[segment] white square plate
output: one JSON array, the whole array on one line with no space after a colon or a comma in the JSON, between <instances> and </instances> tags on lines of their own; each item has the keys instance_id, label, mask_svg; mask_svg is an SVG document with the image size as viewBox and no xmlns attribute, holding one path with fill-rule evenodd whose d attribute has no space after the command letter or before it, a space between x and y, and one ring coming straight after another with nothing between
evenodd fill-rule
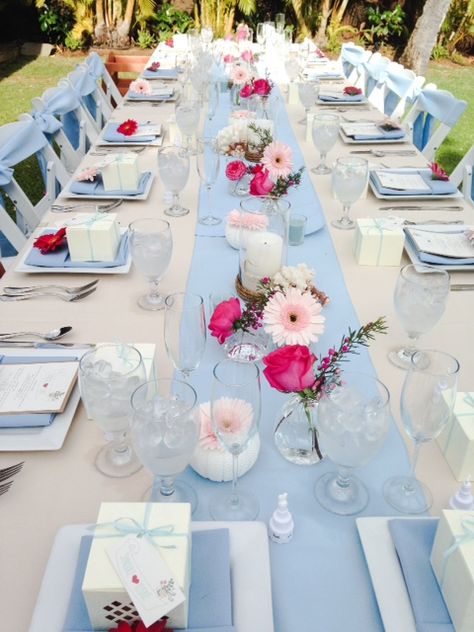
<instances>
[{"instance_id":1,"label":"white square plate","mask_svg":"<svg viewBox=\"0 0 474 632\"><path fill-rule=\"evenodd\" d=\"M366 97L359 101L345 100L341 99L336 101L326 101L322 100L318 97L317 101L317 105L320 106L365 106L367 105L368 101Z\"/></svg>"},{"instance_id":2,"label":"white square plate","mask_svg":"<svg viewBox=\"0 0 474 632\"><path fill-rule=\"evenodd\" d=\"M398 139L388 139L382 140L378 139L370 140L357 140L353 138L346 135L342 129L340 129L339 133L344 143L349 144L361 145L380 144L403 144L409 142L407 133L404 138ZM389 198L392 199L393 195Z\"/></svg>"},{"instance_id":3,"label":"white square plate","mask_svg":"<svg viewBox=\"0 0 474 632\"><path fill-rule=\"evenodd\" d=\"M130 269L132 260L130 246L128 244L128 251L126 263L120 266L106 268L96 267L59 268L35 266L26 264L25 261L31 249L27 249L24 253L20 255L20 258L14 269L16 272L33 273L39 273L46 274L50 273L73 274L127 274ZM126 228L119 228L122 235L129 229ZM58 229L50 226L51 230L55 231ZM40 230L48 229L48 227L44 227Z\"/></svg>"},{"instance_id":4,"label":"white square plate","mask_svg":"<svg viewBox=\"0 0 474 632\"><path fill-rule=\"evenodd\" d=\"M236 632L274 632L272 606L271 582L268 538L266 525L260 522L192 522L192 531L225 528L229 530L232 592L233 621ZM69 525L61 528L56 536L45 571L30 626L29 632L62 632L68 608L78 557L81 538L85 535L91 535L87 525Z\"/></svg>"},{"instance_id":5,"label":"white square plate","mask_svg":"<svg viewBox=\"0 0 474 632\"><path fill-rule=\"evenodd\" d=\"M432 263L428 264L447 271L465 271L474 272L474 264L447 265ZM418 264L427 265L423 262L421 262L418 256L417 251L413 245L405 237L405 249L409 258L413 264ZM449 226L443 225L435 225L432 224L428 225L417 225L416 229L426 229L435 232L437 231L441 232L445 232L449 230ZM463 229L470 230L474 230L474 226L465 225L467 226L462 226ZM459 225L453 225L453 230L457 231L461 230Z\"/></svg>"},{"instance_id":6,"label":"white square plate","mask_svg":"<svg viewBox=\"0 0 474 632\"><path fill-rule=\"evenodd\" d=\"M150 172L151 174L147 181L143 193L138 195L116 194L105 193L104 195L82 194L73 193L69 191L70 181L61 193L60 198L67 198L89 200L125 200L129 201L142 200L146 200L150 192L155 176L154 172Z\"/></svg>"},{"instance_id":7,"label":"white square plate","mask_svg":"<svg viewBox=\"0 0 474 632\"><path fill-rule=\"evenodd\" d=\"M372 191L378 199L389 200L395 202L399 200L405 201L410 200L418 201L419 200L447 200L463 198L462 194L458 189L455 193L441 195L429 194L410 195L396 194L398 195L383 194L378 191L370 176L369 178L369 184Z\"/></svg>"},{"instance_id":8,"label":"white square plate","mask_svg":"<svg viewBox=\"0 0 474 632\"><path fill-rule=\"evenodd\" d=\"M80 397L79 388L76 383L71 394L67 405L63 413L56 415L55 419L49 426L30 428L0 428L0 451L22 451L57 450L61 448L73 419ZM44 349L40 350L21 348L0 348L0 355L15 356L24 356L51 357L55 356L62 357L82 356L88 349L70 348L60 349Z\"/></svg>"}]
</instances>

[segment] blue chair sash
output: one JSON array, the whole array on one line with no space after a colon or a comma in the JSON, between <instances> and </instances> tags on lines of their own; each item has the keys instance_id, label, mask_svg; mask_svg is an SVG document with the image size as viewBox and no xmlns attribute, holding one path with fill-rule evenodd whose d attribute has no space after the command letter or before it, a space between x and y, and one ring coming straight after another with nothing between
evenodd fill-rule
<instances>
[{"instance_id":1,"label":"blue chair sash","mask_svg":"<svg viewBox=\"0 0 474 632\"><path fill-rule=\"evenodd\" d=\"M427 144L433 131L436 119L450 127L455 125L459 117L467 107L466 103L457 99L449 92L430 89L426 89L421 91L416 101L416 107L420 112L414 122L413 127L413 141L416 147L421 151Z\"/></svg>"},{"instance_id":2,"label":"blue chair sash","mask_svg":"<svg viewBox=\"0 0 474 632\"><path fill-rule=\"evenodd\" d=\"M38 109L31 114L36 121L43 132L49 134L53 134L63 126L58 117L68 113L76 109L80 106L80 102L77 93L69 86L64 85L57 88L56 91L47 97L43 96L44 109L40 111Z\"/></svg>"},{"instance_id":3,"label":"blue chair sash","mask_svg":"<svg viewBox=\"0 0 474 632\"><path fill-rule=\"evenodd\" d=\"M13 177L13 167L30 156L41 150L48 142L34 120L20 121L9 125L16 126L16 133L11 136L8 141L0 146L0 185L4 186L10 183Z\"/></svg>"}]
</instances>

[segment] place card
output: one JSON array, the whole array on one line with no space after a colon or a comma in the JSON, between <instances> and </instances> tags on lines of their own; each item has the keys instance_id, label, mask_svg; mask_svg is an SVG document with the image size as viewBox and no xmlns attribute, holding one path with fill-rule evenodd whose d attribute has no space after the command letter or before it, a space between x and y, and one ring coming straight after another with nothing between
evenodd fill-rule
<instances>
[{"instance_id":1,"label":"place card","mask_svg":"<svg viewBox=\"0 0 474 632\"><path fill-rule=\"evenodd\" d=\"M413 190L430 193L431 189L418 172L409 173L396 171L389 171L377 170L375 172L382 187L389 188L394 190L407 191Z\"/></svg>"},{"instance_id":2,"label":"place card","mask_svg":"<svg viewBox=\"0 0 474 632\"><path fill-rule=\"evenodd\" d=\"M162 131L160 123L155 125L140 125L137 131L133 135L134 138L138 138L142 136L152 136L150 135L161 136Z\"/></svg>"},{"instance_id":3,"label":"place card","mask_svg":"<svg viewBox=\"0 0 474 632\"><path fill-rule=\"evenodd\" d=\"M474 246L468 238L464 230L460 230L453 232L445 232L431 231L427 228L419 229L406 229L410 236L418 251L430 254L447 257L455 259L459 258L464 259L474 257Z\"/></svg>"},{"instance_id":4,"label":"place card","mask_svg":"<svg viewBox=\"0 0 474 632\"><path fill-rule=\"evenodd\" d=\"M0 414L51 413L60 413L64 411L70 394L77 378L78 362L53 362L43 363L39 362L27 364L9 364L0 366Z\"/></svg>"},{"instance_id":5,"label":"place card","mask_svg":"<svg viewBox=\"0 0 474 632\"><path fill-rule=\"evenodd\" d=\"M342 130L346 136L354 136L358 135L367 136L373 136L380 137L382 133L378 126L373 123L355 123L353 124L345 124L341 125Z\"/></svg>"}]
</instances>

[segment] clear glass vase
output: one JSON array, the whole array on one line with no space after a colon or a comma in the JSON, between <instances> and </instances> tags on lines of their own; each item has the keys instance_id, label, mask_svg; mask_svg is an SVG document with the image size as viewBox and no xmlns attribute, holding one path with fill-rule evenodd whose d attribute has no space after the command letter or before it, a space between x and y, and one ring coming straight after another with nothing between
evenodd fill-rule
<instances>
[{"instance_id":1,"label":"clear glass vase","mask_svg":"<svg viewBox=\"0 0 474 632\"><path fill-rule=\"evenodd\" d=\"M286 403L283 408L274 432L274 442L281 455L290 462L299 465L313 465L319 463L324 457L319 445L317 426L317 416L318 402L305 402L298 396L293 396Z\"/></svg>"},{"instance_id":2,"label":"clear glass vase","mask_svg":"<svg viewBox=\"0 0 474 632\"><path fill-rule=\"evenodd\" d=\"M266 354L269 341L268 337L264 331L260 330L242 331L238 331L229 338L225 344L225 348L228 358L234 361L247 363L250 362L258 362Z\"/></svg>"}]
</instances>

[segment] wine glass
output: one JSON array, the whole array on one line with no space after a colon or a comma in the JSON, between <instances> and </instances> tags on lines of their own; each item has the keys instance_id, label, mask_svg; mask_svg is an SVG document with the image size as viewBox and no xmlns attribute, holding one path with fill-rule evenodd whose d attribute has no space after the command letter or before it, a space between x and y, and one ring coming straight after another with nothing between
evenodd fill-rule
<instances>
[{"instance_id":1,"label":"wine glass","mask_svg":"<svg viewBox=\"0 0 474 632\"><path fill-rule=\"evenodd\" d=\"M298 122L300 124L306 124L308 114L312 106L315 105L319 92L319 81L302 81L298 83L298 87L299 99L305 110L305 117Z\"/></svg>"},{"instance_id":2,"label":"wine glass","mask_svg":"<svg viewBox=\"0 0 474 632\"><path fill-rule=\"evenodd\" d=\"M179 194L187 183L189 177L190 163L189 155L187 151L181 147L174 146L162 147L158 152L158 165L160 177L165 188L173 194L173 200L170 206L163 212L170 217L180 217L189 213L189 209L182 207L179 202Z\"/></svg>"},{"instance_id":3,"label":"wine glass","mask_svg":"<svg viewBox=\"0 0 474 632\"><path fill-rule=\"evenodd\" d=\"M97 469L102 473L111 477L126 477L138 471L142 466L129 444L127 433L129 429L128 414L131 394L146 379L144 366L141 354L135 347L124 344L108 344L99 346L83 355L79 364L79 386L82 398L88 414L102 429L108 442L98 453L95 462Z\"/></svg>"},{"instance_id":4,"label":"wine glass","mask_svg":"<svg viewBox=\"0 0 474 632\"><path fill-rule=\"evenodd\" d=\"M284 30L285 26L285 14L283 13L277 13L275 17L275 23L276 31L278 34L282 34Z\"/></svg>"},{"instance_id":5,"label":"wine glass","mask_svg":"<svg viewBox=\"0 0 474 632\"><path fill-rule=\"evenodd\" d=\"M419 263L407 265L400 270L394 293L394 301L395 309L404 329L408 335L409 341L408 345L389 352L388 357L391 363L399 368L406 369L411 366L411 358L416 350L416 343L421 334L430 331L443 315L449 294L450 282L449 274L444 270L424 264Z\"/></svg>"},{"instance_id":6,"label":"wine glass","mask_svg":"<svg viewBox=\"0 0 474 632\"><path fill-rule=\"evenodd\" d=\"M299 61L296 55L290 54L285 62L285 69L290 83L293 83L298 76L300 72L300 66Z\"/></svg>"},{"instance_id":7,"label":"wine glass","mask_svg":"<svg viewBox=\"0 0 474 632\"><path fill-rule=\"evenodd\" d=\"M159 310L164 308L164 297L159 293L158 286L170 263L172 251L172 236L169 223L167 221L155 218L146 218L144 219L136 220L129 225L131 250L133 261L138 270L146 277L150 284L149 292L138 299L139 306L147 310Z\"/></svg>"},{"instance_id":8,"label":"wine glass","mask_svg":"<svg viewBox=\"0 0 474 632\"><path fill-rule=\"evenodd\" d=\"M210 513L215 520L254 520L259 512L259 501L249 492L236 489L238 466L238 457L246 448L251 438L257 431L260 417L261 401L260 372L258 367L254 364L243 364L234 362L230 360L223 360L214 367L211 397L211 419L214 432L225 449L233 455L233 471L232 490L219 493L210 502Z\"/></svg>"},{"instance_id":9,"label":"wine glass","mask_svg":"<svg viewBox=\"0 0 474 632\"><path fill-rule=\"evenodd\" d=\"M198 100L185 100L177 103L175 111L176 118L176 122L181 133L185 138L185 147L191 155L195 155L195 151L192 147L192 137L197 131L200 118L200 104Z\"/></svg>"},{"instance_id":10,"label":"wine glass","mask_svg":"<svg viewBox=\"0 0 474 632\"><path fill-rule=\"evenodd\" d=\"M437 437L442 431L450 419L456 397L459 362L450 355L440 351L430 350L416 352L412 355L410 367L407 371L402 389L400 404L402 421L408 436L415 441L415 449L409 476L395 476L386 481L384 488L384 497L389 504L400 512L408 514L418 514L428 510L432 503L432 495L428 488L414 476L421 445Z\"/></svg>"},{"instance_id":11,"label":"wine glass","mask_svg":"<svg viewBox=\"0 0 474 632\"><path fill-rule=\"evenodd\" d=\"M170 294L165 301L165 318L164 333L166 350L173 363L174 367L182 373L185 379L189 377L190 373L198 367L204 352L206 341L206 327L203 297L189 292Z\"/></svg>"},{"instance_id":12,"label":"wine glass","mask_svg":"<svg viewBox=\"0 0 474 632\"><path fill-rule=\"evenodd\" d=\"M201 35L200 33L202 43L204 44L205 48L208 48L212 41L214 36L212 27L210 26L203 26L201 30Z\"/></svg>"},{"instance_id":13,"label":"wine glass","mask_svg":"<svg viewBox=\"0 0 474 632\"><path fill-rule=\"evenodd\" d=\"M344 371L339 384L322 396L318 408L318 431L321 449L338 467L338 472L328 472L316 481L315 494L318 501L328 511L340 515L353 515L362 511L368 503L369 494L361 480L351 474L352 468L364 465L376 454L385 439L389 425L389 392L385 385L372 376L361 373Z\"/></svg>"},{"instance_id":14,"label":"wine glass","mask_svg":"<svg viewBox=\"0 0 474 632\"><path fill-rule=\"evenodd\" d=\"M368 163L366 159L354 156L339 157L332 171L332 191L335 198L343 204L343 213L341 217L331 222L334 227L340 229L354 229L355 223L349 216L349 211L352 204L360 198L366 188L368 180Z\"/></svg>"},{"instance_id":15,"label":"wine glass","mask_svg":"<svg viewBox=\"0 0 474 632\"><path fill-rule=\"evenodd\" d=\"M312 136L315 147L319 150L321 158L320 164L310 170L318 175L331 173L331 169L326 164L326 156L335 144L339 133L340 120L337 115L329 113L320 113L313 116L312 129Z\"/></svg>"},{"instance_id":16,"label":"wine glass","mask_svg":"<svg viewBox=\"0 0 474 632\"><path fill-rule=\"evenodd\" d=\"M265 45L266 37L266 25L263 23L258 23L257 26L256 35L256 39L258 44L263 47Z\"/></svg>"},{"instance_id":17,"label":"wine glass","mask_svg":"<svg viewBox=\"0 0 474 632\"><path fill-rule=\"evenodd\" d=\"M198 223L209 226L216 225L222 222L221 218L214 216L209 209L211 205L211 199L210 192L218 177L220 164L220 157L215 139L211 138L202 138L197 140L197 168L200 179L207 192L207 203L208 209L206 215L199 217Z\"/></svg>"},{"instance_id":18,"label":"wine glass","mask_svg":"<svg viewBox=\"0 0 474 632\"><path fill-rule=\"evenodd\" d=\"M170 379L155 379L142 385L134 391L131 397L131 416L130 429L134 448L142 463L155 477L152 488L146 491L144 497L151 502L189 502L193 512L197 506L197 497L193 488L184 482L174 480L188 465L199 439L200 423L196 407L197 397L195 390L186 382Z\"/></svg>"},{"instance_id":19,"label":"wine glass","mask_svg":"<svg viewBox=\"0 0 474 632\"><path fill-rule=\"evenodd\" d=\"M219 104L219 98L220 94L219 89L219 83L212 81L208 84L207 95L207 103L208 101L207 110L207 117L210 122L214 117Z\"/></svg>"}]
</instances>

